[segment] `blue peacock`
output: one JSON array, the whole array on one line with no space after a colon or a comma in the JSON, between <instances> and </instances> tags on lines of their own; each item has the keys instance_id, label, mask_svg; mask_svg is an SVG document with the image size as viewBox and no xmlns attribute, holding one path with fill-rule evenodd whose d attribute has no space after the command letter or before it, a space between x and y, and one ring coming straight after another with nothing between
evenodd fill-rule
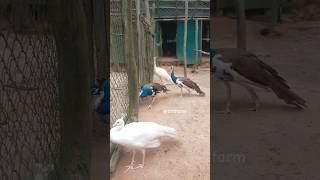
<instances>
[{"instance_id":1,"label":"blue peacock","mask_svg":"<svg viewBox=\"0 0 320 180\"><path fill-rule=\"evenodd\" d=\"M148 107L150 109L154 101L157 94L161 92L167 93L166 92L169 90L166 87L166 86L156 83L149 83L147 84L146 84L142 86L141 86L139 94L140 99L141 98L145 98L149 96L153 97L152 98L152 101Z\"/></svg>"},{"instance_id":2,"label":"blue peacock","mask_svg":"<svg viewBox=\"0 0 320 180\"><path fill-rule=\"evenodd\" d=\"M181 94L182 97L182 90L183 88L187 90L189 94L191 93L190 90L191 89L195 90L200 96L205 96L205 94L196 83L191 80L191 79L183 77L178 77L175 75L173 66L171 66L171 70L172 70L171 74L171 78L174 83L179 87L180 87L181 91L180 90Z\"/></svg>"},{"instance_id":3,"label":"blue peacock","mask_svg":"<svg viewBox=\"0 0 320 180\"><path fill-rule=\"evenodd\" d=\"M107 121L107 115L111 114L110 113L110 82L104 78L102 79L97 79L95 83L91 88L91 94L96 96L96 98L94 104L94 108L97 113L98 113L99 117L102 121L106 123Z\"/></svg>"}]
</instances>

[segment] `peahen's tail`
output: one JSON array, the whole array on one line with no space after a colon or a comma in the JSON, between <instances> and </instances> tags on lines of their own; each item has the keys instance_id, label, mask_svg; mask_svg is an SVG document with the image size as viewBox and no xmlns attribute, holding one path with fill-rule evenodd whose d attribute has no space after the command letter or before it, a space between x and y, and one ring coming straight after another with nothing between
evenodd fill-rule
<instances>
[{"instance_id":1,"label":"peahen's tail","mask_svg":"<svg viewBox=\"0 0 320 180\"><path fill-rule=\"evenodd\" d=\"M277 82L278 83L273 83L272 87L271 87L274 92L279 98L284 100L287 104L291 104L296 106L301 109L307 108L306 101L300 97L291 90L290 89L286 84L281 83Z\"/></svg>"},{"instance_id":2,"label":"peahen's tail","mask_svg":"<svg viewBox=\"0 0 320 180\"><path fill-rule=\"evenodd\" d=\"M205 94L200 88L197 84L195 84L194 89L200 96L205 96Z\"/></svg>"}]
</instances>

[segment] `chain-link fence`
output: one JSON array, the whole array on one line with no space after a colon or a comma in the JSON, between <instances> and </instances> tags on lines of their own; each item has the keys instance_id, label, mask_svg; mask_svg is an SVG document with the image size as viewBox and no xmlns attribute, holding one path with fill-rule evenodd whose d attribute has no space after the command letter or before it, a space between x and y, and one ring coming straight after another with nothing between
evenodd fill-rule
<instances>
[{"instance_id":1,"label":"chain-link fence","mask_svg":"<svg viewBox=\"0 0 320 180\"><path fill-rule=\"evenodd\" d=\"M45 1L23 1L18 5L13 1L1 1L0 6L0 179L5 180L15 180L46 179L50 176L55 178L56 172L56 166L59 156L60 146L60 130L57 73L58 66L57 61L57 54L55 41L48 28Z\"/></svg>"},{"instance_id":2,"label":"chain-link fence","mask_svg":"<svg viewBox=\"0 0 320 180\"><path fill-rule=\"evenodd\" d=\"M88 107L90 103L90 87L93 77L93 69L92 50L92 33L88 31L91 22L87 21L84 4L76 0L65 1L61 0L52 1L42 0L1 0L0 5L0 180L43 180L56 179L61 180L70 179L85 179L89 178L90 146L90 111Z\"/></svg>"},{"instance_id":3,"label":"chain-link fence","mask_svg":"<svg viewBox=\"0 0 320 180\"><path fill-rule=\"evenodd\" d=\"M127 1L111 0L110 5L110 34L111 38L110 46L111 60L110 69L111 97L111 109L110 124L112 125L116 119L120 118L124 113L128 115L128 120L131 120L135 118L137 105L139 87L146 82L151 82L153 75L153 48L152 27L153 25L151 15L147 10L150 2L146 0L131 0ZM111 145L111 152L112 156L111 161L111 171L115 170L115 165L119 156L119 147Z\"/></svg>"}]
</instances>

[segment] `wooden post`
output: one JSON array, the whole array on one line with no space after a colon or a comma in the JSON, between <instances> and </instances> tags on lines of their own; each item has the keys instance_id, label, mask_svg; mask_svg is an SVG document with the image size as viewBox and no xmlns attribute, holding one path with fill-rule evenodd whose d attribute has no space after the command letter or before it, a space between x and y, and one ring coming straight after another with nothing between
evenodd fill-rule
<instances>
[{"instance_id":1,"label":"wooden post","mask_svg":"<svg viewBox=\"0 0 320 180\"><path fill-rule=\"evenodd\" d=\"M194 69L197 69L199 60L198 55L199 57L198 51L199 47L198 46L198 41L199 35L198 37L199 29L199 22L198 24L199 20L197 18L195 21L195 27L196 25L195 30L195 47L196 51L195 52L195 57L196 55L194 62Z\"/></svg>"},{"instance_id":2,"label":"wooden post","mask_svg":"<svg viewBox=\"0 0 320 180\"><path fill-rule=\"evenodd\" d=\"M136 24L137 32L138 50L137 48L138 58L139 70L138 72L139 82L143 82L144 76L143 66L142 48L142 41L141 43L142 38L141 34L140 17L140 0L135 0L136 10Z\"/></svg>"},{"instance_id":3,"label":"wooden post","mask_svg":"<svg viewBox=\"0 0 320 180\"><path fill-rule=\"evenodd\" d=\"M187 46L187 42L188 26L188 0L185 0L185 13L184 28L184 44L183 48L184 46L183 50L184 62L184 77L187 77L187 52L186 54Z\"/></svg>"},{"instance_id":4,"label":"wooden post","mask_svg":"<svg viewBox=\"0 0 320 180\"><path fill-rule=\"evenodd\" d=\"M127 0L129 1L121 1L121 5L122 7L121 11L122 17L122 23L124 31L123 30L124 36L124 42L125 60L128 77L129 104L128 111L127 113L129 118L132 117L136 116L137 111L136 106L137 108L138 98L138 80L136 62L134 61L133 48L133 44L132 21L132 0ZM113 145L111 152L112 152L112 156L110 162L110 171L112 172L115 170L116 164L119 158L120 152L120 147L116 145L114 147ZM131 120L133 119L129 119L129 121Z\"/></svg>"},{"instance_id":5,"label":"wooden post","mask_svg":"<svg viewBox=\"0 0 320 180\"><path fill-rule=\"evenodd\" d=\"M150 22L152 26L151 29L151 34L150 38L149 38L145 36L145 39L148 40L149 40L149 47L145 47L143 48L147 51L150 46L150 51L151 52L146 52L146 56L148 53L147 59L145 60L150 61L147 63L149 67L150 66L152 65L152 68L150 69L148 79L145 80L150 81L148 82L152 81L153 77L153 57L158 56L158 52L156 40L155 35L155 22L153 19L155 11L153 10L151 14L150 11L150 1L148 0L144 0L145 8L146 12L146 16L147 18ZM155 8L155 4L153 1L152 7ZM153 33L153 37L152 35Z\"/></svg>"},{"instance_id":6,"label":"wooden post","mask_svg":"<svg viewBox=\"0 0 320 180\"><path fill-rule=\"evenodd\" d=\"M155 36L152 40L153 46L153 56L157 54L157 51L156 53L157 49L157 44ZM152 17L154 18L155 16L155 12L156 6L154 0L152 6L153 7L153 11L152 15L153 13ZM155 24L156 23L152 22L152 32L155 33ZM151 21L151 16L150 19ZM153 62L153 59L152 60Z\"/></svg>"},{"instance_id":7,"label":"wooden post","mask_svg":"<svg viewBox=\"0 0 320 180\"><path fill-rule=\"evenodd\" d=\"M243 0L237 0L237 47L239 48L246 49L246 28L245 5L245 1Z\"/></svg>"},{"instance_id":8,"label":"wooden post","mask_svg":"<svg viewBox=\"0 0 320 180\"><path fill-rule=\"evenodd\" d=\"M96 74L98 78L106 78L109 76L108 67L108 61L109 57L107 56L108 54L109 49L107 49L107 43L108 45L107 38L107 34L109 31L107 30L106 19L106 11L105 0L94 0L92 1L93 5L93 20L94 28L95 46L95 50L97 69L97 74Z\"/></svg>"},{"instance_id":9,"label":"wooden post","mask_svg":"<svg viewBox=\"0 0 320 180\"><path fill-rule=\"evenodd\" d=\"M90 88L92 81L93 66L92 39L92 35L89 30L88 25L87 18L85 14L82 1L72 0L66 1L60 0L50 2L53 8L49 8L52 20L55 25L53 29L57 50L59 74L59 94L60 110L61 132L61 141L60 158L58 168L59 179L64 180L74 179L72 177L76 175L82 177L81 179L89 179L90 175L89 168L91 156L91 133L90 124L92 123L91 112L91 101Z\"/></svg>"},{"instance_id":10,"label":"wooden post","mask_svg":"<svg viewBox=\"0 0 320 180\"><path fill-rule=\"evenodd\" d=\"M100 78L98 79L104 78L109 79L109 48L109 44L107 36L109 36L109 29L107 23L107 18L110 17L105 15L109 14L109 8L107 10L106 1L104 0L91 0L92 4L93 16L92 21L93 19L93 30L94 44L95 50L94 48L95 72L95 78ZM96 152L92 152L92 159L91 164L99 164L102 166L95 166L91 165L91 180L95 178L93 174L104 174L106 175L100 178L107 178L108 174L106 173L106 169L109 169L109 161L107 153L103 153L96 154ZM106 140L105 144L101 144L107 151L110 147ZM110 138L107 132L109 126L103 128L106 128L105 134L105 138L108 139ZM95 161L99 160L99 162ZM96 128L98 127L93 127Z\"/></svg>"},{"instance_id":11,"label":"wooden post","mask_svg":"<svg viewBox=\"0 0 320 180\"><path fill-rule=\"evenodd\" d=\"M213 17L213 15L210 15L210 28L209 26L210 30L209 28L210 36L210 49L213 49L214 47L213 43L214 45L214 25L213 20L214 22Z\"/></svg>"},{"instance_id":12,"label":"wooden post","mask_svg":"<svg viewBox=\"0 0 320 180\"><path fill-rule=\"evenodd\" d=\"M274 28L277 24L279 19L279 13L280 5L280 1L278 0L272 0L272 8L271 12L272 10L271 21L271 26L273 30Z\"/></svg>"}]
</instances>

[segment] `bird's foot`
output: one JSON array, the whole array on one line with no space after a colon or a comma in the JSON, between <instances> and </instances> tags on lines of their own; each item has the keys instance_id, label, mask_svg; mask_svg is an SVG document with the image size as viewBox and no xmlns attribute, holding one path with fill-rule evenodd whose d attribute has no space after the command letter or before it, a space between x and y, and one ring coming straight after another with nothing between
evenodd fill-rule
<instances>
[{"instance_id":1,"label":"bird's foot","mask_svg":"<svg viewBox=\"0 0 320 180\"><path fill-rule=\"evenodd\" d=\"M147 109L151 109L151 105L150 104L147 108Z\"/></svg>"},{"instance_id":2,"label":"bird's foot","mask_svg":"<svg viewBox=\"0 0 320 180\"><path fill-rule=\"evenodd\" d=\"M138 166L133 169L136 169L143 168L145 166L143 164L139 164Z\"/></svg>"},{"instance_id":3,"label":"bird's foot","mask_svg":"<svg viewBox=\"0 0 320 180\"><path fill-rule=\"evenodd\" d=\"M134 164L133 163L127 166L124 167L128 167L127 168L125 172L126 173L130 170L134 170L135 168L134 169Z\"/></svg>"},{"instance_id":4,"label":"bird's foot","mask_svg":"<svg viewBox=\"0 0 320 180\"><path fill-rule=\"evenodd\" d=\"M214 111L218 114L231 114L231 111L229 110L226 110L222 111Z\"/></svg>"},{"instance_id":5,"label":"bird's foot","mask_svg":"<svg viewBox=\"0 0 320 180\"><path fill-rule=\"evenodd\" d=\"M216 111L217 114L231 114L231 112L230 108L227 107L224 111Z\"/></svg>"},{"instance_id":6,"label":"bird's foot","mask_svg":"<svg viewBox=\"0 0 320 180\"><path fill-rule=\"evenodd\" d=\"M250 108L247 110L251 111L256 112L258 111L258 109L254 107L255 108Z\"/></svg>"}]
</instances>

